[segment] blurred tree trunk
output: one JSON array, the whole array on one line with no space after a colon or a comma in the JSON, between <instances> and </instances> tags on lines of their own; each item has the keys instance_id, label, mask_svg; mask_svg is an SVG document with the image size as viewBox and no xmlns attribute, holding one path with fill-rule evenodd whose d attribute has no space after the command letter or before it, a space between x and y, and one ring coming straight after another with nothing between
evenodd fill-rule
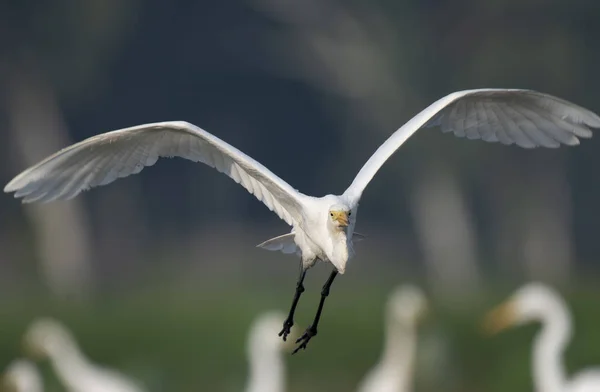
<instances>
[{"instance_id":1,"label":"blurred tree trunk","mask_svg":"<svg viewBox=\"0 0 600 392\"><path fill-rule=\"evenodd\" d=\"M82 298L89 294L92 283L92 261L91 234L86 213L80 198L67 202L55 202L47 205L33 204L23 206L35 234L41 275L54 295ZM44 78L31 67L13 67L10 71L10 76L6 78L6 108L9 124L10 138L15 152L11 155L14 160L14 167L17 171L22 170L70 143L54 91Z\"/></svg>"},{"instance_id":2,"label":"blurred tree trunk","mask_svg":"<svg viewBox=\"0 0 600 392\"><path fill-rule=\"evenodd\" d=\"M520 275L525 274L526 278L561 283L568 279L573 257L573 247L571 231L572 206L564 159L555 157L549 158L537 157L533 159L527 159L519 164L508 164L496 169L496 175L490 176L487 186L494 214L492 236L496 245L496 258L504 269Z\"/></svg>"},{"instance_id":3,"label":"blurred tree trunk","mask_svg":"<svg viewBox=\"0 0 600 392\"><path fill-rule=\"evenodd\" d=\"M468 205L457 175L454 169L439 162L432 162L422 170L416 178L410 197L411 210L414 217L415 226L428 272L430 285L439 297L448 299L464 300L480 288L480 274L477 263L476 233Z\"/></svg>"}]
</instances>

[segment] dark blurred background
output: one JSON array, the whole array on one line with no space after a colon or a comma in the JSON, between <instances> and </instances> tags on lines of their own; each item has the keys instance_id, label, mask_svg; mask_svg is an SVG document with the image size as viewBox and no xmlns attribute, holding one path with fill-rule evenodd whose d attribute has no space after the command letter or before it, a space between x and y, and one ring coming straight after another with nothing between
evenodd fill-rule
<instances>
[{"instance_id":1,"label":"dark blurred background","mask_svg":"<svg viewBox=\"0 0 600 392\"><path fill-rule=\"evenodd\" d=\"M528 88L556 95L600 113L600 23L600 6L594 0L393 1L289 0L181 1L105 0L36 2L0 0L0 183L4 184L25 168L66 145L105 131L156 121L185 120L198 125L249 154L304 193L317 196L343 192L372 152L395 130L430 103L452 91L483 87ZM584 141L580 147L535 151L459 139L430 128L415 134L381 170L364 193L357 230L369 238L356 246L357 256L333 288L318 336L302 354L288 358L289 391L350 391L378 357L382 340L383 306L389 290L405 281L422 285L434 303L434 315L421 332L416 391L531 391L529 359L534 326L489 339L479 334L478 323L485 310L527 280L543 280L562 290L573 308L577 334L566 355L569 370L600 362L598 275L600 187L594 168L600 164L600 136ZM34 316L52 315L68 323L91 358L139 378L153 391L241 391L246 378L245 339L250 320L264 310L289 308L299 261L294 257L255 249L256 244L290 229L236 183L206 166L166 159L138 175L84 194L69 202L23 206L7 194L0 198L0 367L19 354L21 333ZM310 272L296 321L302 329L311 321L328 268L319 266ZM50 391L60 391L49 373Z\"/></svg>"}]
</instances>

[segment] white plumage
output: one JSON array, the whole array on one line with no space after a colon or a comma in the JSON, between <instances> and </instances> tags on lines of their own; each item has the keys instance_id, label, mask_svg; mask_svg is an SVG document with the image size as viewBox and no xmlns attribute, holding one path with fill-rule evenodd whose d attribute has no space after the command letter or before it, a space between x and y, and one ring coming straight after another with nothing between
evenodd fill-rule
<instances>
[{"instance_id":1,"label":"white plumage","mask_svg":"<svg viewBox=\"0 0 600 392\"><path fill-rule=\"evenodd\" d=\"M49 359L54 370L61 382L69 392L143 392L144 390L137 382L116 371L93 363L81 352L74 338L64 325L53 319L43 318L33 322L24 335L24 345L34 355Z\"/></svg>"},{"instance_id":2,"label":"white plumage","mask_svg":"<svg viewBox=\"0 0 600 392\"><path fill-rule=\"evenodd\" d=\"M30 361L23 359L12 360L2 375L1 385L0 390L3 390L7 392L43 392L43 385L41 376L36 366Z\"/></svg>"},{"instance_id":3,"label":"white plumage","mask_svg":"<svg viewBox=\"0 0 600 392\"><path fill-rule=\"evenodd\" d=\"M358 387L357 392L408 392L412 390L414 367L417 345L417 327L427 310L427 299L420 289L414 286L407 285L398 288L392 292L388 300L385 317L385 335L384 348L380 359L376 366L372 368Z\"/></svg>"},{"instance_id":4,"label":"white plumage","mask_svg":"<svg viewBox=\"0 0 600 392\"><path fill-rule=\"evenodd\" d=\"M564 352L572 336L572 322L567 305L556 291L545 285L538 283L530 283L520 288L505 302L497 307L486 316L485 327L489 333L496 333L510 326L527 324L533 322L541 322L541 328L536 337L533 344L532 367L534 386L536 392L595 392L600 391L600 368L587 369L568 378L563 360Z\"/></svg>"},{"instance_id":5,"label":"white plumage","mask_svg":"<svg viewBox=\"0 0 600 392\"><path fill-rule=\"evenodd\" d=\"M278 338L277 334L285 318L280 312L273 311L264 313L256 318L251 327L248 335L247 352L249 367L249 375L245 391L248 392L282 392L286 390L285 386L286 378L283 354L285 343Z\"/></svg>"},{"instance_id":6,"label":"white plumage","mask_svg":"<svg viewBox=\"0 0 600 392\"><path fill-rule=\"evenodd\" d=\"M239 150L196 126L185 122L166 122L141 125L98 135L66 148L21 173L6 185L4 192L13 192L25 202L43 202L71 198L88 188L107 184L119 178L140 172L144 167L153 165L159 157L179 157L206 164L217 169L239 183L292 227L295 248L289 241L290 237L284 237L284 241L264 247L291 253L300 252L304 272L320 260L332 263L335 268L323 291L325 298L336 274L345 272L347 261L353 254L353 237L359 201L365 188L382 165L409 137L424 126L440 126L443 132L452 132L458 136L526 147L557 147L561 144L574 145L579 143L578 138L589 138L592 134L590 128L600 128L600 117L584 108L552 96L529 90L501 89L479 89L454 92L438 100L419 113L389 137L369 159L343 194L313 197L302 194L262 165ZM291 313L282 332L284 340L294 319ZM298 282L294 305L302 290L303 273ZM316 335L316 325L312 325L308 335ZM303 336L304 345L311 336Z\"/></svg>"}]
</instances>

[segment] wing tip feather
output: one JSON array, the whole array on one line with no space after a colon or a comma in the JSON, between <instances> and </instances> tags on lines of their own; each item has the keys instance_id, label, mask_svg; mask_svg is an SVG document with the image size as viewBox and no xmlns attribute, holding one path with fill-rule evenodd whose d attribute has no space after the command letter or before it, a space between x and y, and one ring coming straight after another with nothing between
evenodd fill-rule
<instances>
[{"instance_id":1,"label":"wing tip feather","mask_svg":"<svg viewBox=\"0 0 600 392\"><path fill-rule=\"evenodd\" d=\"M21 174L14 177L11 181L6 184L3 190L5 193L9 193L18 191L18 190L23 188L23 184L20 184L23 174L22 172Z\"/></svg>"},{"instance_id":2,"label":"wing tip feather","mask_svg":"<svg viewBox=\"0 0 600 392\"><path fill-rule=\"evenodd\" d=\"M14 184L13 185L11 180L3 189L3 192L6 193L10 193L15 191L16 189L13 188Z\"/></svg>"}]
</instances>

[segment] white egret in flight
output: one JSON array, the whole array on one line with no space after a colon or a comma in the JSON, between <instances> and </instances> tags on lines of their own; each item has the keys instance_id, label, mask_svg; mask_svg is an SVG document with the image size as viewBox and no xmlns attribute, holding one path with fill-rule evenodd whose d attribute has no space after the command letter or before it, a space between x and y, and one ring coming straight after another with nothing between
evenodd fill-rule
<instances>
[{"instance_id":1,"label":"white egret in flight","mask_svg":"<svg viewBox=\"0 0 600 392\"><path fill-rule=\"evenodd\" d=\"M600 368L590 368L568 378L563 359L564 353L572 334L572 322L567 305L558 293L549 287L540 283L534 282L525 285L516 291L508 300L491 311L484 320L485 331L491 334L499 332L509 327L536 322L541 323L541 330L536 337L533 344L532 366L534 386L537 392L591 392L600 391Z\"/></svg>"},{"instance_id":2,"label":"white egret in flight","mask_svg":"<svg viewBox=\"0 0 600 392\"><path fill-rule=\"evenodd\" d=\"M193 124L181 121L145 124L101 134L65 148L24 171L6 185L4 192L13 192L25 202L43 202L74 197L83 190L110 183L119 178L140 172L144 167L153 165L160 157L180 157L209 165L238 182L293 228L291 233L270 240L258 246L268 249L299 253L301 257L301 270L289 315L280 334L285 340L293 323L293 315L300 296L304 290L303 281L307 270L318 261L331 262L333 269L321 292L321 300L313 322L298 340L298 349L305 348L310 339L315 336L325 299L336 276L345 272L347 261L353 254L354 229L359 201L365 188L385 161L416 131L426 126L440 126L443 132L452 132L458 136L526 147L557 147L561 144L578 145L579 139L592 137L591 128L600 128L600 117L590 111L562 99L530 90L504 89L477 89L451 93L435 102L414 117L389 137L368 160L343 194L312 197L301 193L258 162L239 150Z\"/></svg>"}]
</instances>

